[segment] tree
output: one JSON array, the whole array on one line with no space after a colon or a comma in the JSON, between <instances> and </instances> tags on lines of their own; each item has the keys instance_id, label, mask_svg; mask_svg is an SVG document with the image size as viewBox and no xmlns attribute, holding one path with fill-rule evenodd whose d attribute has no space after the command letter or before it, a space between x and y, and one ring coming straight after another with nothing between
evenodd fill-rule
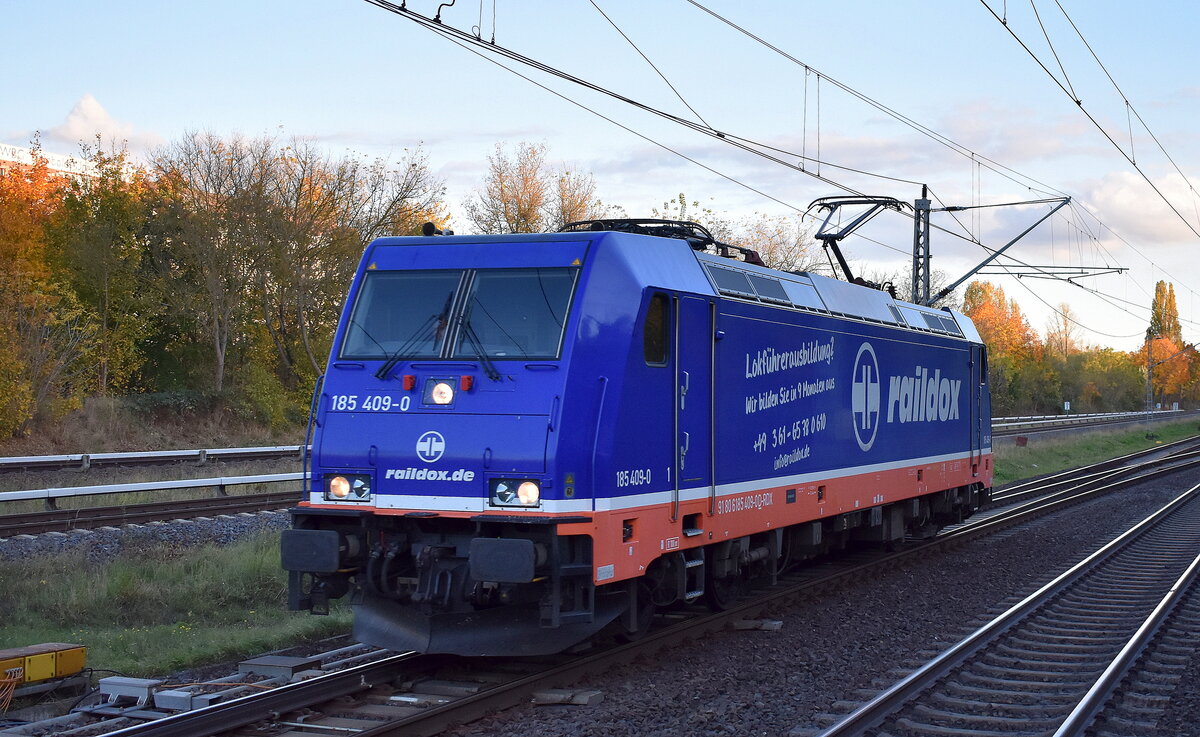
<instances>
[{"instance_id":1,"label":"tree","mask_svg":"<svg viewBox=\"0 0 1200 737\"><path fill-rule=\"evenodd\" d=\"M205 335L212 356L211 385L218 394L223 390L226 376L226 360L232 336L238 332L248 309L246 284L252 283L251 271L258 242L267 236L264 220L273 139L264 138L249 140L236 136L227 141L211 133L197 133L175 142L159 153L155 161L157 180L165 200L156 232L156 263L169 287L163 292L176 310L189 316Z\"/></svg>"},{"instance_id":2,"label":"tree","mask_svg":"<svg viewBox=\"0 0 1200 737\"><path fill-rule=\"evenodd\" d=\"M142 231L145 220L146 170L131 165L124 150L105 153L98 143L83 152L93 163L96 176L75 178L65 187L62 203L47 226L48 248L53 269L66 281L85 312L71 319L78 324L94 321L95 350L89 355L89 369L95 392L102 395L126 389L144 361L138 344L144 340L159 300L157 285L146 268Z\"/></svg>"},{"instance_id":3,"label":"tree","mask_svg":"<svg viewBox=\"0 0 1200 737\"><path fill-rule=\"evenodd\" d=\"M963 302L963 311L973 322L991 353L1010 356L1028 358L1041 344L1016 302L1006 298L1003 288L985 281L973 281L968 285Z\"/></svg>"},{"instance_id":4,"label":"tree","mask_svg":"<svg viewBox=\"0 0 1200 737\"><path fill-rule=\"evenodd\" d=\"M1029 411L1050 412L1060 407L1063 396L1060 374L1046 359L1044 346L1015 301L1007 298L1002 288L987 281L972 281L967 287L963 302L963 311L974 323L989 351L989 370L994 412L1001 415Z\"/></svg>"},{"instance_id":5,"label":"tree","mask_svg":"<svg viewBox=\"0 0 1200 737\"><path fill-rule=\"evenodd\" d=\"M1080 371L1081 389L1078 399L1080 412L1106 412L1132 410L1141 406L1144 386L1143 363L1130 354L1107 348L1089 350L1084 353Z\"/></svg>"},{"instance_id":6,"label":"tree","mask_svg":"<svg viewBox=\"0 0 1200 737\"><path fill-rule=\"evenodd\" d=\"M567 165L551 170L546 163L547 148L545 144L519 142L511 158L502 143L496 143L495 151L488 159L489 166L482 190L476 193L463 204L468 220L477 232L487 234L525 233L557 230L568 222L604 218L610 210L596 197L594 178Z\"/></svg>"},{"instance_id":7,"label":"tree","mask_svg":"<svg viewBox=\"0 0 1200 737\"><path fill-rule=\"evenodd\" d=\"M544 214L544 225L546 230L558 230L568 223L602 218L608 214L608 210L597 197L594 179L591 174L585 174L566 166L551 174L553 181L550 190L550 195Z\"/></svg>"},{"instance_id":8,"label":"tree","mask_svg":"<svg viewBox=\"0 0 1200 737\"><path fill-rule=\"evenodd\" d=\"M756 213L730 228L729 243L757 251L767 267L789 272L819 272L825 270L826 265L821 256L820 249L812 238L811 233L800 215L786 216L772 216Z\"/></svg>"},{"instance_id":9,"label":"tree","mask_svg":"<svg viewBox=\"0 0 1200 737\"><path fill-rule=\"evenodd\" d=\"M414 234L425 220L445 220L442 183L431 176L425 155L420 150L406 155L395 167L383 160L370 161L354 156L333 158L307 143L295 141L285 144L271 137L248 139L199 132L174 143L156 156L149 237L155 267L165 286L163 293L180 334L189 333L194 346L178 342L164 353L196 353L195 341L201 341L211 366L209 384L218 395L226 392L227 380L233 380L233 397L251 414L273 413L269 396L296 396L321 371L351 276L366 243L381 234Z\"/></svg>"},{"instance_id":10,"label":"tree","mask_svg":"<svg viewBox=\"0 0 1200 737\"><path fill-rule=\"evenodd\" d=\"M701 206L698 200L689 201L685 193L681 193L651 211L655 218L698 222L705 227L717 241L756 251L768 267L790 272L825 272L829 269L801 216L773 216L756 212L750 216L737 220L708 206Z\"/></svg>"},{"instance_id":11,"label":"tree","mask_svg":"<svg viewBox=\"0 0 1200 737\"><path fill-rule=\"evenodd\" d=\"M1186 351L1182 343L1178 343L1167 337L1158 337L1147 342L1148 352L1144 349L1139 356L1144 364L1157 364L1151 369L1153 398L1155 402L1164 402L1171 396L1181 400L1191 374L1192 351Z\"/></svg>"},{"instance_id":12,"label":"tree","mask_svg":"<svg viewBox=\"0 0 1200 737\"><path fill-rule=\"evenodd\" d=\"M545 144L517 143L515 157L510 158L502 144L497 143L494 154L488 157L489 167L483 189L465 203L467 218L479 233L490 234L538 232L542 229L544 210L548 202L548 187L543 172L546 149Z\"/></svg>"},{"instance_id":13,"label":"tree","mask_svg":"<svg viewBox=\"0 0 1200 737\"><path fill-rule=\"evenodd\" d=\"M1182 345L1182 334L1174 292L1173 285L1161 280L1156 283L1151 309L1151 319L1146 335L1147 341L1156 337L1163 337L1171 339L1176 345Z\"/></svg>"},{"instance_id":14,"label":"tree","mask_svg":"<svg viewBox=\"0 0 1200 737\"><path fill-rule=\"evenodd\" d=\"M1052 316L1047 324L1045 345L1048 353L1064 360L1069 356L1080 351L1079 335L1080 331L1075 313L1067 303L1060 303L1056 311Z\"/></svg>"},{"instance_id":15,"label":"tree","mask_svg":"<svg viewBox=\"0 0 1200 737\"><path fill-rule=\"evenodd\" d=\"M69 293L54 283L46 258L46 228L59 204L66 179L51 173L35 140L32 166L12 168L0 178L0 410L0 434L8 435L25 430L36 416L49 417L70 407L82 394L75 371L88 339L86 328L81 325L80 314Z\"/></svg>"}]
</instances>

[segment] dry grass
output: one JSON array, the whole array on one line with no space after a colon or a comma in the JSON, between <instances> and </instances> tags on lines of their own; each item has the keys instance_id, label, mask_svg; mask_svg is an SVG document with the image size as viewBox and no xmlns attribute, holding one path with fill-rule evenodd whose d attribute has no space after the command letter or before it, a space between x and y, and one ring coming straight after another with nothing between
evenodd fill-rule
<instances>
[{"instance_id":1,"label":"dry grass","mask_svg":"<svg viewBox=\"0 0 1200 737\"><path fill-rule=\"evenodd\" d=\"M226 412L216 411L177 412L136 410L134 400L118 398L91 398L84 407L52 423L34 428L27 436L0 440L0 456L21 456L225 447L240 447L262 445L295 445L302 442L305 428L301 425L284 431L277 431L239 419Z\"/></svg>"}]
</instances>

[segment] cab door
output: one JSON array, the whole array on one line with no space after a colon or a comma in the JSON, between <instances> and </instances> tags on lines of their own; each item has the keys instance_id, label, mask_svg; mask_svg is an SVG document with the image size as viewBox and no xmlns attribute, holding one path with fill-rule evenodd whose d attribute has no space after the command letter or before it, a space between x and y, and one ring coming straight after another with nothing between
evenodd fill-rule
<instances>
[{"instance_id":1,"label":"cab door","mask_svg":"<svg viewBox=\"0 0 1200 737\"><path fill-rule=\"evenodd\" d=\"M715 302L710 299L678 294L675 298L675 391L676 469L672 519L677 518L681 492L691 498L696 498L698 492L709 498L711 504L715 496L714 475L713 388L715 336L714 330Z\"/></svg>"},{"instance_id":2,"label":"cab door","mask_svg":"<svg viewBox=\"0 0 1200 737\"><path fill-rule=\"evenodd\" d=\"M991 414L984 409L989 405L986 401L987 380L986 349L981 345L973 344L970 348L970 390L968 395L969 409L970 461L973 476L978 476L982 455L985 422L990 431Z\"/></svg>"}]
</instances>

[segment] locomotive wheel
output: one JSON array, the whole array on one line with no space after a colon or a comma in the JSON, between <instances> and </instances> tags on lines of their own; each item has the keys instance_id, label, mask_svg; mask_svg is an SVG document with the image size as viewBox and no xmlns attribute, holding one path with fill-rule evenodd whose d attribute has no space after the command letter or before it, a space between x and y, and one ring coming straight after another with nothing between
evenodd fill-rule
<instances>
[{"instance_id":1,"label":"locomotive wheel","mask_svg":"<svg viewBox=\"0 0 1200 737\"><path fill-rule=\"evenodd\" d=\"M722 575L716 574L718 560L733 553L734 547L728 543L722 543L713 547L705 566L705 600L711 610L716 611L725 611L732 607L740 596L740 567L734 567L733 572Z\"/></svg>"},{"instance_id":2,"label":"locomotive wheel","mask_svg":"<svg viewBox=\"0 0 1200 737\"><path fill-rule=\"evenodd\" d=\"M653 621L654 615L657 609L654 600L654 592L648 580L642 579L637 584L637 601L634 605L636 609L633 613L633 628L628 627L626 615L621 617L622 627L618 635L618 639L628 642L639 640L647 634Z\"/></svg>"}]
</instances>

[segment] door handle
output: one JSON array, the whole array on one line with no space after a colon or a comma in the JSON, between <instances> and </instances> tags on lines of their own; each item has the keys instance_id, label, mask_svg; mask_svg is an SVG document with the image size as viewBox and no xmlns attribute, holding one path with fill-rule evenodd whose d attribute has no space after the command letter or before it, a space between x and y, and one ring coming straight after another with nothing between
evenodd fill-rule
<instances>
[{"instance_id":1,"label":"door handle","mask_svg":"<svg viewBox=\"0 0 1200 737\"><path fill-rule=\"evenodd\" d=\"M690 375L688 371L681 371L680 396L680 409L683 410L685 405L685 401L690 385Z\"/></svg>"},{"instance_id":2,"label":"door handle","mask_svg":"<svg viewBox=\"0 0 1200 737\"><path fill-rule=\"evenodd\" d=\"M686 464L686 456L690 447L690 434L685 431L682 434L682 442L680 446L680 470L682 471Z\"/></svg>"}]
</instances>

